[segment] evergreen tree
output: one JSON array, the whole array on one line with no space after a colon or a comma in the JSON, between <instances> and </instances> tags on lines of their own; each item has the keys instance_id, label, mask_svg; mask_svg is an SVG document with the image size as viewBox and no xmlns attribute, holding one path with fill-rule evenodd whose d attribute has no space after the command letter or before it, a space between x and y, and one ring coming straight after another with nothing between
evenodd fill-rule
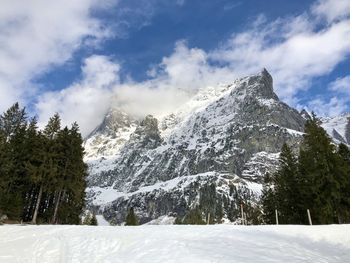
<instances>
[{"instance_id":1,"label":"evergreen tree","mask_svg":"<svg viewBox=\"0 0 350 263\"><path fill-rule=\"evenodd\" d=\"M179 224L194 225L205 225L206 223L203 219L202 212L201 212L199 207L195 207L197 208L190 209L183 218L177 218L175 222L175 224Z\"/></svg>"},{"instance_id":2,"label":"evergreen tree","mask_svg":"<svg viewBox=\"0 0 350 263\"><path fill-rule=\"evenodd\" d=\"M95 226L99 225L98 224L97 219L95 214L93 213L91 218L90 225Z\"/></svg>"},{"instance_id":3,"label":"evergreen tree","mask_svg":"<svg viewBox=\"0 0 350 263\"><path fill-rule=\"evenodd\" d=\"M47 125L46 126L44 130L44 134L48 139L53 140L57 135L61 128L61 121L60 117L58 113L57 113L52 117L50 118Z\"/></svg>"},{"instance_id":4,"label":"evergreen tree","mask_svg":"<svg viewBox=\"0 0 350 263\"><path fill-rule=\"evenodd\" d=\"M301 193L300 209L304 212L303 222L307 224L306 209L310 209L312 219L315 224L327 224L336 222L337 214L337 209L340 199L340 188L338 175L337 171L339 163L339 158L334 145L324 129L320 125L320 120L313 114L311 118L305 123L305 133L303 137L303 142L300 149L299 161L300 181L299 189Z\"/></svg>"},{"instance_id":5,"label":"evergreen tree","mask_svg":"<svg viewBox=\"0 0 350 263\"><path fill-rule=\"evenodd\" d=\"M0 127L1 131L7 142L14 136L17 134L26 127L27 123L27 115L25 111L25 108L20 108L18 103L15 103L14 105L9 108L6 112L5 111L1 117L0 115Z\"/></svg>"},{"instance_id":6,"label":"evergreen tree","mask_svg":"<svg viewBox=\"0 0 350 263\"><path fill-rule=\"evenodd\" d=\"M216 187L214 183L213 183L209 185L204 185L200 190L199 205L198 209L204 213L206 217L206 221L207 221L209 216L210 216L210 224L214 224L216 222L221 222L223 216L222 205L221 201L219 197L216 192Z\"/></svg>"},{"instance_id":7,"label":"evergreen tree","mask_svg":"<svg viewBox=\"0 0 350 263\"><path fill-rule=\"evenodd\" d=\"M85 204L85 191L86 185L87 167L83 160L84 150L82 146L83 140L80 134L78 125L75 122L69 130L66 126L58 135L58 141L60 149L59 164L60 169L59 178L61 178L62 186L61 185L62 193L62 200L58 203L61 211L58 215L60 222L79 222L79 216Z\"/></svg>"},{"instance_id":8,"label":"evergreen tree","mask_svg":"<svg viewBox=\"0 0 350 263\"><path fill-rule=\"evenodd\" d=\"M5 213L4 208L5 210L4 203L5 202L1 201L5 197L5 193L7 185L7 176L8 178L7 170L6 168L8 164L8 160L6 157L6 140L3 132L0 128L0 215Z\"/></svg>"},{"instance_id":9,"label":"evergreen tree","mask_svg":"<svg viewBox=\"0 0 350 263\"><path fill-rule=\"evenodd\" d=\"M298 175L298 167L297 160L289 146L285 143L282 147L277 171L270 176L269 174L265 175L264 182L262 199L262 203L264 211L264 221L269 224L276 223L275 210L277 209L279 216L279 223L290 224L301 223L300 214L300 209L299 205L300 199Z\"/></svg>"},{"instance_id":10,"label":"evergreen tree","mask_svg":"<svg viewBox=\"0 0 350 263\"><path fill-rule=\"evenodd\" d=\"M134 226L138 225L138 220L134 212L134 211L133 207L131 207L128 212L127 216L126 217L125 225L128 226Z\"/></svg>"},{"instance_id":11,"label":"evergreen tree","mask_svg":"<svg viewBox=\"0 0 350 263\"><path fill-rule=\"evenodd\" d=\"M45 127L43 133L47 140L46 148L46 152L47 156L45 166L47 182L48 180L51 184L48 186L48 190L46 194L46 199L48 199L48 207L44 208L47 217L45 220L48 220L52 223L57 223L57 215L59 204L62 194L62 186L63 184L61 176L59 174L61 171L62 167L59 167L59 159L60 151L58 137L60 130L61 125L61 121L59 116L57 113L49 119L48 123ZM51 214L51 219L48 218Z\"/></svg>"},{"instance_id":12,"label":"evergreen tree","mask_svg":"<svg viewBox=\"0 0 350 263\"><path fill-rule=\"evenodd\" d=\"M40 203L41 203L43 192L47 183L45 176L45 161L46 157L45 144L45 139L39 131L38 133L37 122L35 117L30 122L27 130L26 143L26 148L28 149L26 161L25 163L26 171L30 181L30 189L27 194L26 203L24 211L23 218L26 221L30 220L35 224L38 216Z\"/></svg>"},{"instance_id":13,"label":"evergreen tree","mask_svg":"<svg viewBox=\"0 0 350 263\"><path fill-rule=\"evenodd\" d=\"M297 160L289 146L287 144L283 144L281 152L279 162L279 168L273 177L275 188L275 194L276 208L279 213L279 221L286 224L301 223L300 214L300 208L298 204L300 201L299 185L298 176L298 169Z\"/></svg>"},{"instance_id":14,"label":"evergreen tree","mask_svg":"<svg viewBox=\"0 0 350 263\"><path fill-rule=\"evenodd\" d=\"M84 219L82 223L84 225L90 225L97 226L98 224L97 219L95 213L92 213L88 212L84 218Z\"/></svg>"},{"instance_id":15,"label":"evergreen tree","mask_svg":"<svg viewBox=\"0 0 350 263\"><path fill-rule=\"evenodd\" d=\"M266 173L264 177L263 184L262 196L261 198L262 202L263 218L264 223L269 224L276 224L275 215L275 209L277 209L276 199L272 179L269 173Z\"/></svg>"},{"instance_id":16,"label":"evergreen tree","mask_svg":"<svg viewBox=\"0 0 350 263\"><path fill-rule=\"evenodd\" d=\"M82 224L85 225L91 225L91 221L92 217L90 213L87 213L85 217L83 219Z\"/></svg>"},{"instance_id":17,"label":"evergreen tree","mask_svg":"<svg viewBox=\"0 0 350 263\"><path fill-rule=\"evenodd\" d=\"M24 108L20 108L18 103L16 103L7 110L4 114L0 116L0 136L2 152L0 162L1 170L0 179L1 183L0 194L0 210L10 218L16 220L20 220L24 203L23 201L28 181L25 172L24 162L26 155L24 144L25 140L25 134L27 126L27 120L26 113Z\"/></svg>"},{"instance_id":18,"label":"evergreen tree","mask_svg":"<svg viewBox=\"0 0 350 263\"><path fill-rule=\"evenodd\" d=\"M338 223L350 223L350 151L348 147L344 144L340 144L338 149L339 159L339 169L338 173L339 173L340 194L340 200L337 209L337 217Z\"/></svg>"}]
</instances>

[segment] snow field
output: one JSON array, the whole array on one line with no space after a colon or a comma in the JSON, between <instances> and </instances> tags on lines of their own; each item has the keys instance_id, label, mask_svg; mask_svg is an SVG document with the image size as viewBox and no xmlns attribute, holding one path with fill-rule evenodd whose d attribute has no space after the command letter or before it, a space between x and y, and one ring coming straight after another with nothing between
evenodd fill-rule
<instances>
[{"instance_id":1,"label":"snow field","mask_svg":"<svg viewBox=\"0 0 350 263\"><path fill-rule=\"evenodd\" d=\"M225 225L203 226L181 226L177 225L159 226L146 225L134 227L92 226L23 226L8 225L0 227L0 262L43 262L47 263L54 262L145 262L192 262L255 262L316 262L320 263L343 262L350 262L350 225L306 226L243 226Z\"/></svg>"}]
</instances>

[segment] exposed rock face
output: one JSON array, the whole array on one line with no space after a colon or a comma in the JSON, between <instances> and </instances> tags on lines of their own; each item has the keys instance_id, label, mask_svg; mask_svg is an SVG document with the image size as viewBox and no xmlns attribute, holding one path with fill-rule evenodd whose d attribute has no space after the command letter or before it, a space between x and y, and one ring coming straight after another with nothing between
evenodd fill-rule
<instances>
[{"instance_id":1,"label":"exposed rock face","mask_svg":"<svg viewBox=\"0 0 350 263\"><path fill-rule=\"evenodd\" d=\"M190 208L199 205L204 210L208 211L217 218L225 218L232 221L238 219L240 201L253 202L261 189L262 176L276 166L279 152L284 142L296 148L301 140L305 120L300 113L279 100L273 89L272 76L264 69L260 74L240 79L229 85L200 90L194 97L176 112L159 120L149 115L140 123L121 111L113 111L89 138L86 142L87 155L86 159L90 169L88 195L89 204L102 212L107 220L116 223L123 223L128 206L133 206L142 224L164 215L181 216ZM215 203L210 206L205 201L208 196L214 197ZM113 147L121 136L124 140L115 147ZM116 142L111 144L111 139Z\"/></svg>"},{"instance_id":2,"label":"exposed rock face","mask_svg":"<svg viewBox=\"0 0 350 263\"><path fill-rule=\"evenodd\" d=\"M346 138L342 138L344 137L340 135L337 130L333 129L331 134L329 135L338 141L342 143L346 143L345 144L347 143Z\"/></svg>"}]
</instances>

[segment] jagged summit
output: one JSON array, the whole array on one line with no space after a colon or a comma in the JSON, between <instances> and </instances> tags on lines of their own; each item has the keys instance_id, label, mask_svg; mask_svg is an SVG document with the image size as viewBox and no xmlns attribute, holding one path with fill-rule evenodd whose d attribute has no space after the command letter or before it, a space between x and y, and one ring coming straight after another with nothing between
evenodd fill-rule
<instances>
[{"instance_id":1,"label":"jagged summit","mask_svg":"<svg viewBox=\"0 0 350 263\"><path fill-rule=\"evenodd\" d=\"M272 83L272 76L271 75L266 68L263 68L260 73L260 75L261 75L271 80Z\"/></svg>"},{"instance_id":2,"label":"jagged summit","mask_svg":"<svg viewBox=\"0 0 350 263\"><path fill-rule=\"evenodd\" d=\"M234 83L229 86L233 87L237 87L232 89L233 93L235 89L239 89L239 92L245 92L250 94L251 95L259 96L259 97L267 99L273 99L278 100L278 96L274 93L273 86L273 79L269 72L264 68L262 71L257 74L251 75L243 78L237 79ZM234 93L238 93L237 91Z\"/></svg>"},{"instance_id":3,"label":"jagged summit","mask_svg":"<svg viewBox=\"0 0 350 263\"><path fill-rule=\"evenodd\" d=\"M120 109L116 108L111 108L107 113L104 118L102 122L88 137L94 136L95 134L100 133L112 135L115 135L118 131L119 129L129 127L133 124L137 122L136 119L133 118L124 111Z\"/></svg>"},{"instance_id":4,"label":"jagged summit","mask_svg":"<svg viewBox=\"0 0 350 263\"><path fill-rule=\"evenodd\" d=\"M188 111L195 110L219 98L229 91L231 91L232 96L237 96L245 94L255 97L256 96L262 99L271 100L271 102L274 100L278 101L279 100L273 89L273 82L272 77L268 71L264 68L260 73L237 80L232 84L224 85L220 85L217 87L209 87L201 89L193 98L176 112L169 115L159 120L162 122L166 119L171 119L182 110ZM106 114L101 124L96 127L87 137L87 139L99 134L103 134L111 137L116 136L120 129L130 128L131 126L136 125L140 122L140 118L137 118L129 114L123 109L116 107L112 107ZM145 118L147 118L147 112L145 112ZM266 103L270 103L267 100Z\"/></svg>"},{"instance_id":5,"label":"jagged summit","mask_svg":"<svg viewBox=\"0 0 350 263\"><path fill-rule=\"evenodd\" d=\"M114 155L118 153L130 136L135 130L138 125L138 120L132 117L125 112L117 108L113 108L108 111L101 124L89 135L85 141L84 145L86 154L85 157L86 160L91 159L107 158Z\"/></svg>"},{"instance_id":6,"label":"jagged summit","mask_svg":"<svg viewBox=\"0 0 350 263\"><path fill-rule=\"evenodd\" d=\"M269 72L264 68L259 74L247 77L246 85L244 86L243 84L242 88L245 89L245 88L253 94L261 97L267 99L271 99L278 100L278 96L274 93L273 86L273 79Z\"/></svg>"}]
</instances>

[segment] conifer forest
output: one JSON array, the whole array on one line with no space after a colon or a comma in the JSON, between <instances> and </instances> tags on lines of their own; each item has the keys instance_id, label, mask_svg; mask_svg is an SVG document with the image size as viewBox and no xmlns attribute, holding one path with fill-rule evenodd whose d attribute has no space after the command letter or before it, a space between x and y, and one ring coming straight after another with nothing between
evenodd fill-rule
<instances>
[{"instance_id":1,"label":"conifer forest","mask_svg":"<svg viewBox=\"0 0 350 263\"><path fill-rule=\"evenodd\" d=\"M70 127L61 127L60 115L54 114L43 129L39 129L36 118L29 118L25 110L16 103L0 116L0 213L7 215L8 219L17 222L46 223L57 224L79 224L84 203L86 182L87 168L83 161L83 149L82 144L83 140L77 124L73 123Z\"/></svg>"}]
</instances>

